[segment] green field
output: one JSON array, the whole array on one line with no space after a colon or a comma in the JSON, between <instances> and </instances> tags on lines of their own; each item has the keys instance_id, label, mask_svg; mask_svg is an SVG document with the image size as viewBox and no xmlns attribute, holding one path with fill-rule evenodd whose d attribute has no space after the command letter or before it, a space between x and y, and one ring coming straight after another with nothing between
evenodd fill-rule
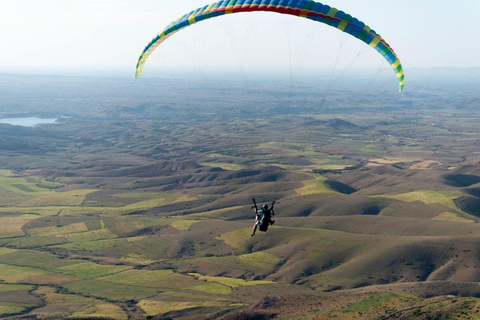
<instances>
[{"instance_id":1,"label":"green field","mask_svg":"<svg viewBox=\"0 0 480 320\"><path fill-rule=\"evenodd\" d=\"M38 218L38 215L28 214L22 214L24 215L4 216L0 216L0 238L7 238L14 237L23 236L26 234L22 231L22 227L28 222Z\"/></svg>"},{"instance_id":2,"label":"green field","mask_svg":"<svg viewBox=\"0 0 480 320\"><path fill-rule=\"evenodd\" d=\"M75 232L67 234L64 235L64 239L69 242L74 243L80 243L99 240L104 239L116 238L118 236L115 234L107 229L99 229L97 230L81 232Z\"/></svg>"},{"instance_id":3,"label":"green field","mask_svg":"<svg viewBox=\"0 0 480 320\"><path fill-rule=\"evenodd\" d=\"M200 274L191 273L190 276L191 275L200 280L204 280L206 281L218 283L232 288L236 288L246 286L268 285L275 284L275 282L262 280L246 281L242 279L238 279L226 277L218 277L204 276Z\"/></svg>"},{"instance_id":4,"label":"green field","mask_svg":"<svg viewBox=\"0 0 480 320\"><path fill-rule=\"evenodd\" d=\"M165 257L165 253L170 243L157 237L138 236L140 237L135 237L110 239L89 241L83 242L83 238L78 242L74 242L56 246L56 248L62 248L76 253L100 255L141 264L150 264Z\"/></svg>"},{"instance_id":5,"label":"green field","mask_svg":"<svg viewBox=\"0 0 480 320\"><path fill-rule=\"evenodd\" d=\"M23 303L22 303L1 302L0 303L0 316L2 315L6 315L22 313L24 310L29 309L35 305L31 305Z\"/></svg>"},{"instance_id":6,"label":"green field","mask_svg":"<svg viewBox=\"0 0 480 320\"><path fill-rule=\"evenodd\" d=\"M215 283L210 282L208 283L203 283L196 285L191 286L189 287L185 287L185 289L187 289L202 292L209 294L230 295L232 292L231 286L223 285L225 284Z\"/></svg>"},{"instance_id":7,"label":"green field","mask_svg":"<svg viewBox=\"0 0 480 320\"><path fill-rule=\"evenodd\" d=\"M351 304L346 307L340 309L340 311L344 312L345 313L355 313L353 312L361 313L366 311L371 308L377 307L396 296L395 294L387 293L383 294L381 294L375 295L371 297Z\"/></svg>"},{"instance_id":8,"label":"green field","mask_svg":"<svg viewBox=\"0 0 480 320\"><path fill-rule=\"evenodd\" d=\"M61 259L57 256L46 252L27 250L17 250L7 254L0 255L0 263L19 266L32 267L48 270L52 270L56 268L77 264L80 260L71 260Z\"/></svg>"},{"instance_id":9,"label":"green field","mask_svg":"<svg viewBox=\"0 0 480 320\"><path fill-rule=\"evenodd\" d=\"M75 223L77 224L73 224L62 227L55 227L57 226L50 227L30 229L28 233L32 236L36 236L59 235L63 235L73 233L84 232L88 231L88 227L83 223Z\"/></svg>"},{"instance_id":10,"label":"green field","mask_svg":"<svg viewBox=\"0 0 480 320\"><path fill-rule=\"evenodd\" d=\"M190 214L189 216L196 218L207 218L218 219L224 217L227 213L231 213L231 211L234 211L239 210L244 208L241 206L233 206L235 207L230 207L214 210L198 213Z\"/></svg>"},{"instance_id":11,"label":"green field","mask_svg":"<svg viewBox=\"0 0 480 320\"><path fill-rule=\"evenodd\" d=\"M236 171L241 170L245 168L245 166L237 164L224 162L203 162L198 164L210 167L217 167L221 168L225 170Z\"/></svg>"},{"instance_id":12,"label":"green field","mask_svg":"<svg viewBox=\"0 0 480 320\"><path fill-rule=\"evenodd\" d=\"M8 265L4 264L0 264L0 281L3 281L5 283L26 283L36 277L39 277L48 274L48 272L44 270L35 268L23 267ZM31 282L34 283L36 282Z\"/></svg>"},{"instance_id":13,"label":"green field","mask_svg":"<svg viewBox=\"0 0 480 320\"><path fill-rule=\"evenodd\" d=\"M29 285L24 285L6 284L0 284L0 292L20 291L24 290L27 291L33 289L33 286Z\"/></svg>"},{"instance_id":14,"label":"green field","mask_svg":"<svg viewBox=\"0 0 480 320\"><path fill-rule=\"evenodd\" d=\"M98 191L97 189L82 189L60 192L53 189L64 185L58 184L37 178L23 178L15 175L8 171L4 170L0 176L0 212L22 214L26 215L32 213L44 216L52 216L60 212L64 215L76 216L77 215L100 214L108 216L118 214L146 210L161 205L195 200L199 197L185 195L149 193L120 193L114 196L118 198L127 198L140 199L133 203L119 206L116 204L112 207L105 206L100 203L93 207L83 205L86 201L87 196ZM12 231L5 236L17 236L22 234L19 231ZM10 220L5 222L11 225L15 228L19 220L14 221ZM39 230L39 232L48 232L52 230L48 229L46 230ZM6 219L1 216L0 219ZM40 184L42 188L38 187ZM50 189L44 187L50 187Z\"/></svg>"},{"instance_id":15,"label":"green field","mask_svg":"<svg viewBox=\"0 0 480 320\"><path fill-rule=\"evenodd\" d=\"M134 285L151 288L155 288L159 290L172 290L190 288L200 283L194 279L194 278L186 275L175 273L169 270L132 270L110 276L103 277L99 279L103 282L107 282L129 286Z\"/></svg>"},{"instance_id":16,"label":"green field","mask_svg":"<svg viewBox=\"0 0 480 320\"><path fill-rule=\"evenodd\" d=\"M330 189L324 184L327 179L326 177L315 175L311 175L315 178L311 180L306 180L301 183L303 183L303 187L295 190L297 194L301 196L305 196L325 193L328 194L332 194L336 192Z\"/></svg>"},{"instance_id":17,"label":"green field","mask_svg":"<svg viewBox=\"0 0 480 320\"><path fill-rule=\"evenodd\" d=\"M76 293L88 297L97 297L112 300L122 301L134 299L142 299L152 297L159 293L157 289L138 286L115 284L117 283L108 283L96 280L87 280L83 281L71 282L62 286L68 293Z\"/></svg>"},{"instance_id":18,"label":"green field","mask_svg":"<svg viewBox=\"0 0 480 320\"><path fill-rule=\"evenodd\" d=\"M16 250L8 248L0 247L0 256L7 254L9 254L15 252L16 252Z\"/></svg>"},{"instance_id":19,"label":"green field","mask_svg":"<svg viewBox=\"0 0 480 320\"><path fill-rule=\"evenodd\" d=\"M191 220L176 220L178 221L173 221L171 224L171 226L178 230L182 231L186 231L193 225L199 221Z\"/></svg>"},{"instance_id":20,"label":"green field","mask_svg":"<svg viewBox=\"0 0 480 320\"><path fill-rule=\"evenodd\" d=\"M114 304L90 298L69 294L56 293L54 288L42 287L35 291L35 293L43 296L46 300L48 304L46 307L35 309L32 313L42 317L44 317L52 314L57 316L77 318L102 318L106 317L121 320L127 319L127 313L118 306Z\"/></svg>"},{"instance_id":21,"label":"green field","mask_svg":"<svg viewBox=\"0 0 480 320\"><path fill-rule=\"evenodd\" d=\"M382 195L386 198L395 199L407 202L415 202L417 201L422 202L428 205L434 204L438 204L456 210L458 210L453 200L462 196L462 194L458 192L440 192L428 190L420 190L407 193L394 195Z\"/></svg>"},{"instance_id":22,"label":"green field","mask_svg":"<svg viewBox=\"0 0 480 320\"><path fill-rule=\"evenodd\" d=\"M168 270L129 270L123 272L101 278L102 281L115 283L127 285L136 285L156 288L162 286L156 283L158 282L164 284L164 278L168 278L168 281L174 282L181 275L175 275L174 271Z\"/></svg>"},{"instance_id":23,"label":"green field","mask_svg":"<svg viewBox=\"0 0 480 320\"><path fill-rule=\"evenodd\" d=\"M465 223L475 223L475 220L469 219L464 218L455 213L449 212L444 212L433 218L432 219L432 220L441 221L462 222Z\"/></svg>"},{"instance_id":24,"label":"green field","mask_svg":"<svg viewBox=\"0 0 480 320\"><path fill-rule=\"evenodd\" d=\"M141 300L138 304L141 309L148 315L155 315L164 313L172 311L203 307L222 307L231 305L233 306L236 304L232 304L218 301L197 301L199 302L182 301L184 302L166 301Z\"/></svg>"},{"instance_id":25,"label":"green field","mask_svg":"<svg viewBox=\"0 0 480 320\"><path fill-rule=\"evenodd\" d=\"M57 268L57 272L63 273L76 276L82 278L95 278L111 274L118 273L122 271L130 269L132 267L124 266L120 266L100 265L95 263L89 262L84 262L70 265Z\"/></svg>"},{"instance_id":26,"label":"green field","mask_svg":"<svg viewBox=\"0 0 480 320\"><path fill-rule=\"evenodd\" d=\"M82 190L77 190L65 192L46 191L40 192L36 191L39 195L32 198L26 201L17 204L16 207L52 207L56 206L61 207L76 207L81 206L87 195L96 191L97 190L80 189Z\"/></svg>"},{"instance_id":27,"label":"green field","mask_svg":"<svg viewBox=\"0 0 480 320\"><path fill-rule=\"evenodd\" d=\"M128 241L124 239L102 239L104 240L84 241L74 242L66 244L55 246L59 248L63 248L68 250L83 251L98 251L104 249L120 246ZM107 230L109 233L108 229L103 229L101 230Z\"/></svg>"},{"instance_id":28,"label":"green field","mask_svg":"<svg viewBox=\"0 0 480 320\"><path fill-rule=\"evenodd\" d=\"M202 264L222 266L225 268L237 268L250 271L251 272L259 272L270 271L274 269L279 260L278 258L271 254L263 252L256 253L248 254L238 256L214 257L198 258L191 261L197 264Z\"/></svg>"},{"instance_id":29,"label":"green field","mask_svg":"<svg viewBox=\"0 0 480 320\"><path fill-rule=\"evenodd\" d=\"M118 306L113 304L107 303L96 303L92 306L91 304L85 307L81 310L72 314L72 318L81 318L79 319L85 318L109 318L121 320L125 320L129 318L125 311Z\"/></svg>"}]
</instances>

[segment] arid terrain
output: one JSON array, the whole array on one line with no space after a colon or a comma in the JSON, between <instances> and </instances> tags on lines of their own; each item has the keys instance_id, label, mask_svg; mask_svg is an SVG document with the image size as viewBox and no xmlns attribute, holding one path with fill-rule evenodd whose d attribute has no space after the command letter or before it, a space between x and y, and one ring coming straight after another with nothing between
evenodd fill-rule
<instances>
[{"instance_id":1,"label":"arid terrain","mask_svg":"<svg viewBox=\"0 0 480 320\"><path fill-rule=\"evenodd\" d=\"M146 84L123 79L0 75L0 118L25 117L58 118L57 123L27 127L0 124L0 317L15 319L105 318L122 319L332 319L480 319L480 109L479 81L418 79L402 95L385 87L365 90L365 86L352 83L326 88L322 82L297 85L271 81L252 85L246 93L236 81L206 85L198 82L171 83L151 80ZM253 196L262 204L277 198L275 223L267 232L250 236L255 216L251 208Z\"/></svg>"}]
</instances>

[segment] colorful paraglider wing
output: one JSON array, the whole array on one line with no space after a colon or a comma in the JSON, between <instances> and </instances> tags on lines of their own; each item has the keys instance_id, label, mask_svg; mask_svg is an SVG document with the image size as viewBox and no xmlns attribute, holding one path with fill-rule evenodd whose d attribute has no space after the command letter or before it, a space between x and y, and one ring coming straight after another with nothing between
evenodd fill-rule
<instances>
[{"instance_id":1,"label":"colorful paraglider wing","mask_svg":"<svg viewBox=\"0 0 480 320\"><path fill-rule=\"evenodd\" d=\"M404 86L404 72L401 63L399 59L393 50L382 37L369 27L359 20L344 12L311 0L223 0L197 9L187 14L173 22L169 25L161 32L145 47L138 60L136 68L136 78L141 76L145 62L151 53L163 42L175 33L184 28L197 22L207 19L226 14L256 11L266 11L297 16L320 22L329 25L349 34L368 44L379 52L388 62L392 67L395 72L398 79L400 91L402 91Z\"/></svg>"}]
</instances>

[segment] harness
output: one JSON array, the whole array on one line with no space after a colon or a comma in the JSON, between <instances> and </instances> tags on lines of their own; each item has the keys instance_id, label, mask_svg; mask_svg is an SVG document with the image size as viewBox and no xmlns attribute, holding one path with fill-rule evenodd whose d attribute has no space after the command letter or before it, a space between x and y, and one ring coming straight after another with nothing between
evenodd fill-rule
<instances>
[{"instance_id":1,"label":"harness","mask_svg":"<svg viewBox=\"0 0 480 320\"><path fill-rule=\"evenodd\" d=\"M262 209L261 209L257 211L257 218L259 222L257 225L257 229L260 231L265 232L268 230L269 223L271 218L271 210L268 210L266 211Z\"/></svg>"}]
</instances>

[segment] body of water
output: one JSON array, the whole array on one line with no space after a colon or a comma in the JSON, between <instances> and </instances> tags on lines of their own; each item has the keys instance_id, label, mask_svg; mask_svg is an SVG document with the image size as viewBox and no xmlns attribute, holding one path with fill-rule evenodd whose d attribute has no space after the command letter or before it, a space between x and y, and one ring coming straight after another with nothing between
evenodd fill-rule
<instances>
[{"instance_id":1,"label":"body of water","mask_svg":"<svg viewBox=\"0 0 480 320\"><path fill-rule=\"evenodd\" d=\"M0 123L8 124L27 127L33 127L39 124L53 124L56 122L57 118L41 118L29 117L25 117L23 118L10 118L0 119Z\"/></svg>"}]
</instances>

